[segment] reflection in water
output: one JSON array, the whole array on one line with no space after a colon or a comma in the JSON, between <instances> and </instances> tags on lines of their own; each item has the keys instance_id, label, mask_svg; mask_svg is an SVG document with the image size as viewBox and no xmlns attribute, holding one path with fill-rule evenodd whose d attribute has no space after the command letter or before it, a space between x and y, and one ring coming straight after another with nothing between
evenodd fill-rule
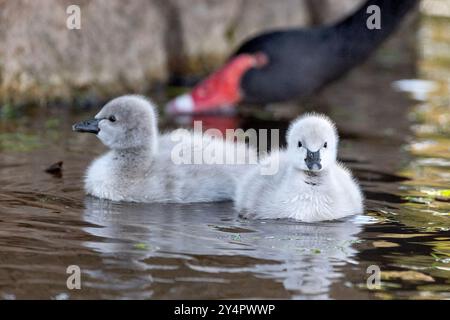
<instances>
[{"instance_id":1,"label":"reflection in water","mask_svg":"<svg viewBox=\"0 0 450 320\"><path fill-rule=\"evenodd\" d=\"M424 22L422 26L422 40L423 44L422 59L420 63L420 74L428 80L403 80L400 88L414 96L419 94L421 99L412 109L408 117L413 121L412 130L415 136L406 147L414 158L399 173L411 178L402 184L402 197L406 200L402 209L406 214L401 219L404 224L430 230L450 230L450 194L449 190L450 182L450 69L447 50L443 51L440 49L449 45L450 39L448 31L450 27L450 19L429 16L424 18ZM450 255L450 251L446 250L445 254Z\"/></svg>"},{"instance_id":2,"label":"reflection in water","mask_svg":"<svg viewBox=\"0 0 450 320\"><path fill-rule=\"evenodd\" d=\"M230 203L192 205L136 204L113 203L89 197L85 201L86 208L83 219L97 227L89 227L84 229L104 241L85 243L88 247L97 251L107 258L110 254L120 258L120 264L125 264L128 269L151 270L168 267L163 261L178 256L193 274L184 276L194 278L198 271L203 275L194 280L202 283L204 276L208 275L206 280L229 281L222 275L227 274L249 272L259 277L282 282L285 289L292 292L293 296L312 296L316 298L329 298L328 292L330 284L341 276L338 267L348 263L356 263L353 259L356 252L352 246L356 241L362 223L368 220L361 216L341 221L313 224L304 224L286 221L252 221L240 219L233 210ZM220 255L225 262L228 255L241 260L243 263L233 266L209 263ZM261 288L261 293L252 293L255 298L260 294L267 298L272 296ZM152 277L155 282L173 281L173 279L156 279ZM158 266L150 263L157 258Z\"/></svg>"}]
</instances>

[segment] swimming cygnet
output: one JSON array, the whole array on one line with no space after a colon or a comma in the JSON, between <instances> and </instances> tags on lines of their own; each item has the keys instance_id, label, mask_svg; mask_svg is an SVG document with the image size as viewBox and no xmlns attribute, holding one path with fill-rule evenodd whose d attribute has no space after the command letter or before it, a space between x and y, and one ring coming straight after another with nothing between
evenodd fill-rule
<instances>
[{"instance_id":1,"label":"swimming cygnet","mask_svg":"<svg viewBox=\"0 0 450 320\"><path fill-rule=\"evenodd\" d=\"M131 95L116 98L105 105L94 119L81 122L73 126L73 131L94 133L111 150L94 161L87 170L85 181L85 189L88 194L101 198L117 201L182 203L232 200L237 180L252 165L246 164L187 164L175 159L174 154L178 156L202 151L206 148L217 148L225 152L248 152L248 158L255 156L255 152L244 144L239 144L201 134L194 134L188 131L177 133L177 136L184 135L183 139L174 140L169 133L158 135L156 110L152 103L144 97ZM171 151L179 150L180 155Z\"/></svg>"},{"instance_id":2,"label":"swimming cygnet","mask_svg":"<svg viewBox=\"0 0 450 320\"><path fill-rule=\"evenodd\" d=\"M272 175L261 175L261 170L257 167L250 170L239 183L235 197L235 206L244 216L263 219L278 218L289 218L307 222L311 222L336 219L346 216L363 212L363 197L357 182L353 178L350 171L340 163L336 161L338 142L338 134L334 124L327 116L316 114L308 114L297 119L291 124L287 134L287 150L276 151L260 162L259 167L271 163L271 167L277 160L279 166L277 172Z\"/></svg>"}]
</instances>

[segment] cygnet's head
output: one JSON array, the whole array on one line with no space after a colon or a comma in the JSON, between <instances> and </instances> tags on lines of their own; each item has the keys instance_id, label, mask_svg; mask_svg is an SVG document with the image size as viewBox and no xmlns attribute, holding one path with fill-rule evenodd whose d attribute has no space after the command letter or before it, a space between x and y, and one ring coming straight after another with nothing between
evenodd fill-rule
<instances>
[{"instance_id":1,"label":"cygnet's head","mask_svg":"<svg viewBox=\"0 0 450 320\"><path fill-rule=\"evenodd\" d=\"M101 141L107 146L112 149L122 149L151 147L156 144L157 134L157 118L155 109L151 102L142 96L134 95L126 95L114 99L107 103L95 117L94 119L88 120L78 123L73 126L73 130L79 132L88 132L96 134Z\"/></svg>"},{"instance_id":2,"label":"cygnet's head","mask_svg":"<svg viewBox=\"0 0 450 320\"><path fill-rule=\"evenodd\" d=\"M335 125L327 116L313 113L302 116L293 121L290 126L287 135L288 151L289 159L295 168L306 171L320 171L326 169L336 161L338 140L338 134Z\"/></svg>"}]
</instances>

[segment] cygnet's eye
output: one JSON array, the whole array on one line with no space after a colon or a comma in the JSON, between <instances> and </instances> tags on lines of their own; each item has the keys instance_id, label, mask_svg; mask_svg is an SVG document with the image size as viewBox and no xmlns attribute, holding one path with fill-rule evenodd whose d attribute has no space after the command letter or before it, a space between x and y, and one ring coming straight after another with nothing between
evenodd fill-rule
<instances>
[{"instance_id":1,"label":"cygnet's eye","mask_svg":"<svg viewBox=\"0 0 450 320\"><path fill-rule=\"evenodd\" d=\"M116 121L116 117L113 115L112 115L107 119L111 122L115 122Z\"/></svg>"},{"instance_id":2,"label":"cygnet's eye","mask_svg":"<svg viewBox=\"0 0 450 320\"><path fill-rule=\"evenodd\" d=\"M301 141L299 141L298 144L298 148L301 148L303 146Z\"/></svg>"},{"instance_id":3,"label":"cygnet's eye","mask_svg":"<svg viewBox=\"0 0 450 320\"><path fill-rule=\"evenodd\" d=\"M327 148L327 142L325 142L323 146L325 148Z\"/></svg>"}]
</instances>

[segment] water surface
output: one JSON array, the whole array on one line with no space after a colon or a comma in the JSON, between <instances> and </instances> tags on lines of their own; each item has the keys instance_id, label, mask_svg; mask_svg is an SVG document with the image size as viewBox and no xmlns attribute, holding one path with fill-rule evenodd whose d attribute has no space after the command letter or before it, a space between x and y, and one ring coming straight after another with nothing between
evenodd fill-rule
<instances>
[{"instance_id":1,"label":"water surface","mask_svg":"<svg viewBox=\"0 0 450 320\"><path fill-rule=\"evenodd\" d=\"M204 298L385 299L450 298L450 104L448 78L450 67L444 64L436 66L424 60L421 65L395 70L366 65L310 102L262 108L244 108L236 116L171 119L162 118L162 127L190 126L194 120L204 120L204 127L229 128L278 128L283 136L290 119L308 110L324 111L336 121L341 135L339 158L351 168L361 183L367 200L364 214L337 221L308 224L283 220L247 220L239 217L229 202L206 204L178 205L116 203L85 196L82 187L82 179L86 165L105 150L93 135L71 133L71 124L98 112L96 108L82 112L60 107L3 110L0 134L0 298L9 299L31 298L62 299L109 298L113 299ZM395 80L418 78L434 82L434 89L419 100L411 100L406 92L397 92L392 85ZM77 264L82 270L82 290L67 290L66 267ZM381 287L375 290L367 288L367 267L377 265L381 271ZM51 175L44 171L50 164L63 160L62 175Z\"/></svg>"}]
</instances>

